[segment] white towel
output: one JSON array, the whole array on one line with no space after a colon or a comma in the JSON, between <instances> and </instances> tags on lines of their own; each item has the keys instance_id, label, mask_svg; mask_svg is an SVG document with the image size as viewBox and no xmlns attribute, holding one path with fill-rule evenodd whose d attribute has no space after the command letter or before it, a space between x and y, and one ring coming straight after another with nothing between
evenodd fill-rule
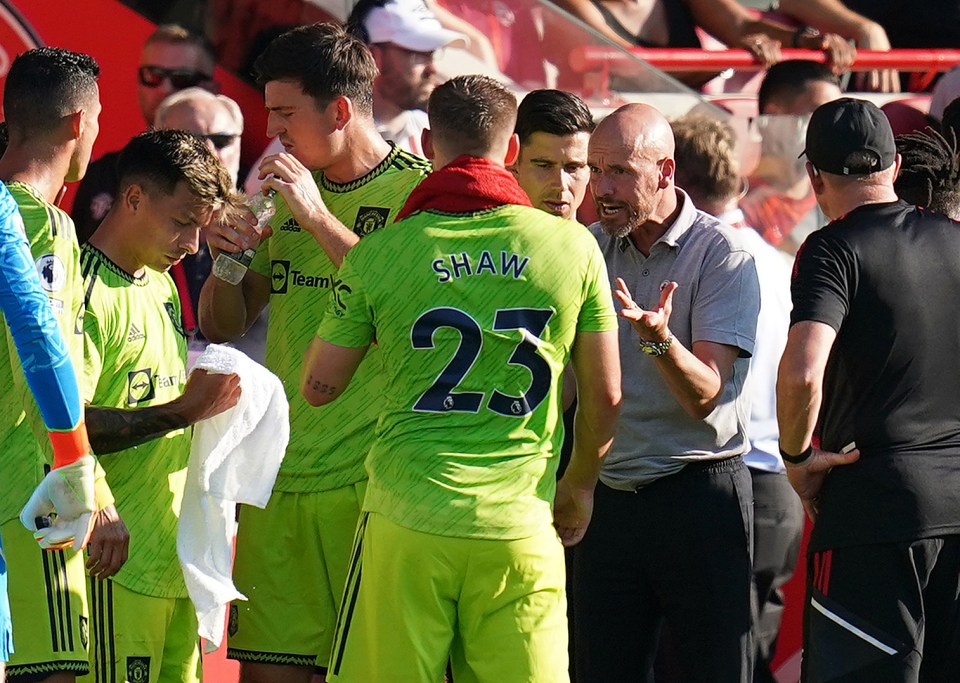
<instances>
[{"instance_id":1,"label":"white towel","mask_svg":"<svg viewBox=\"0 0 960 683\"><path fill-rule=\"evenodd\" d=\"M198 359L195 368L218 374L236 373L240 376L241 396L236 406L195 426L178 530L177 549L187 588L197 613L200 636L205 639L204 652L213 652L222 642L227 604L232 600L245 599L232 582L232 545L236 530L235 503L266 507L289 439L289 408L281 382L275 375L236 349L220 345L209 345Z\"/></svg>"}]
</instances>

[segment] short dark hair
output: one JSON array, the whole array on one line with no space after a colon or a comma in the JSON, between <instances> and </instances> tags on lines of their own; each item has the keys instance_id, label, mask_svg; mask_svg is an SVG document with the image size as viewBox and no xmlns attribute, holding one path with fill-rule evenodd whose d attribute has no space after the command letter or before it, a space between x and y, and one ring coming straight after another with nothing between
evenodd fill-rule
<instances>
[{"instance_id":1,"label":"short dark hair","mask_svg":"<svg viewBox=\"0 0 960 683\"><path fill-rule=\"evenodd\" d=\"M767 71L761 83L758 93L758 109L760 114L764 114L772 101L782 102L794 99L803 92L810 82L824 82L839 86L839 77L823 64L809 60L785 60L771 66Z\"/></svg>"},{"instance_id":2,"label":"short dark hair","mask_svg":"<svg viewBox=\"0 0 960 683\"><path fill-rule=\"evenodd\" d=\"M894 183L894 188L898 196L909 203L942 213L956 220L960 220L960 158L956 133L950 128L942 134L929 127L923 131L896 136L897 147L902 159L900 172Z\"/></svg>"},{"instance_id":3,"label":"short dark hair","mask_svg":"<svg viewBox=\"0 0 960 683\"><path fill-rule=\"evenodd\" d=\"M317 23L295 28L275 38L257 59L253 67L258 83L262 88L268 81L289 80L298 82L305 93L314 99L319 106L324 106L337 97L344 96L350 98L359 111L372 116L373 108L373 84L378 72L373 57L365 44L336 24L328 23Z\"/></svg>"},{"instance_id":4,"label":"short dark hair","mask_svg":"<svg viewBox=\"0 0 960 683\"><path fill-rule=\"evenodd\" d=\"M234 202L236 197L230 175L200 137L184 131L165 129L145 132L134 137L122 150L117 161L120 193L134 183L145 185L166 195L173 195L179 182L184 182L192 194L215 209Z\"/></svg>"},{"instance_id":5,"label":"short dark hair","mask_svg":"<svg viewBox=\"0 0 960 683\"><path fill-rule=\"evenodd\" d=\"M59 48L43 47L24 52L14 60L7 75L3 95L3 106L10 133L14 138L47 133L56 128L63 116L73 113L90 104L96 96L96 83L100 70L95 60L88 55Z\"/></svg>"},{"instance_id":6,"label":"short dark hair","mask_svg":"<svg viewBox=\"0 0 960 683\"><path fill-rule=\"evenodd\" d=\"M542 132L558 136L570 135L581 132L592 133L596 125L588 107L579 97L566 91L550 89L541 89L529 92L519 104L515 131L518 135L520 143L524 144L533 133Z\"/></svg>"},{"instance_id":7,"label":"short dark hair","mask_svg":"<svg viewBox=\"0 0 960 683\"><path fill-rule=\"evenodd\" d=\"M354 6L350 13L345 24L346 31L359 39L366 44L370 45L370 38L364 23L368 15L373 9L383 7L391 0L359 0Z\"/></svg>"},{"instance_id":8,"label":"short dark hair","mask_svg":"<svg viewBox=\"0 0 960 683\"><path fill-rule=\"evenodd\" d=\"M433 144L446 152L482 156L512 134L516 121L517 105L515 96L496 79L480 75L457 76L436 88L429 98L428 113Z\"/></svg>"},{"instance_id":9,"label":"short dark hair","mask_svg":"<svg viewBox=\"0 0 960 683\"><path fill-rule=\"evenodd\" d=\"M735 134L728 124L705 116L689 115L671 122L675 140L676 184L688 192L695 204L704 205L728 202L741 188L740 170L735 148Z\"/></svg>"}]
</instances>

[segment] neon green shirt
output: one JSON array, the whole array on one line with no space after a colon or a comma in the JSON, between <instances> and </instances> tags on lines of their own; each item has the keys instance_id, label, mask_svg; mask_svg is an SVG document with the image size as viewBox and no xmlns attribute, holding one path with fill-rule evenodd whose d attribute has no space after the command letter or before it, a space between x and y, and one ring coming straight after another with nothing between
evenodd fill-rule
<instances>
[{"instance_id":1,"label":"neon green shirt","mask_svg":"<svg viewBox=\"0 0 960 683\"><path fill-rule=\"evenodd\" d=\"M42 287L48 294L75 368L79 368L83 358L83 339L80 321L83 298L83 285L79 264L79 253L74 224L68 214L48 202L30 185L11 181L7 186L18 205L32 254L36 261ZM52 463L52 450L42 418L26 382L15 346L8 329L0 337L0 387L11 393L6 400L0 402L0 462L4 475L0 490L0 524L16 516L44 475L43 464Z\"/></svg>"},{"instance_id":2,"label":"neon green shirt","mask_svg":"<svg viewBox=\"0 0 960 683\"><path fill-rule=\"evenodd\" d=\"M397 524L425 533L472 538L525 538L550 526L557 459L562 438L560 382L576 333L617 329L617 321L603 259L595 239L580 225L528 207L509 205L487 211L454 215L423 210L353 247L340 270L340 280L317 334L332 344L360 348L375 339L384 357L387 383L382 400L384 409L367 463L369 478L364 508L384 515ZM383 268L385 260L404 267Z\"/></svg>"},{"instance_id":3,"label":"neon green shirt","mask_svg":"<svg viewBox=\"0 0 960 683\"><path fill-rule=\"evenodd\" d=\"M331 490L364 480L363 462L371 444L385 386L379 352L368 353L348 391L333 405L318 409L306 403L299 390L303 356L321 318L337 269L312 236L297 224L283 201L278 198L276 214L271 222L274 234L261 246L250 268L271 279L270 308L265 363L283 382L290 405L290 442L274 489L284 492L303 492ZM330 211L345 225L362 237L393 222L409 193L429 171L428 162L395 147L382 163L362 178L343 185L331 183L319 173L315 175L323 199ZM394 262L389 256L384 264Z\"/></svg>"},{"instance_id":4,"label":"neon green shirt","mask_svg":"<svg viewBox=\"0 0 960 683\"><path fill-rule=\"evenodd\" d=\"M148 269L142 278L133 278L94 247L85 244L80 258L86 284L84 387L86 403L96 406L129 409L166 403L182 395L186 379L187 342L181 326L180 301L171 276ZM132 448L99 457L116 499L116 506L130 533L129 558L113 580L130 590L155 597L177 598L188 597L176 551L176 531L191 442L190 430L176 430L160 438Z\"/></svg>"}]
</instances>

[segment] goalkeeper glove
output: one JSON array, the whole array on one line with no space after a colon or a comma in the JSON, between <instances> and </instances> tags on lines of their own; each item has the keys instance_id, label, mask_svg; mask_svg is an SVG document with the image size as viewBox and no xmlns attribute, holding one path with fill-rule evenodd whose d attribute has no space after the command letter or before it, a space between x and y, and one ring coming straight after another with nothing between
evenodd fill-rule
<instances>
[{"instance_id":1,"label":"goalkeeper glove","mask_svg":"<svg viewBox=\"0 0 960 683\"><path fill-rule=\"evenodd\" d=\"M85 547L93 528L94 514L97 509L95 490L95 461L92 455L86 455L71 463L51 470L37 487L20 514L20 520L27 529L34 532L34 536L43 549L61 549L72 545L77 552ZM42 526L43 518L53 512L57 513L49 526Z\"/></svg>"}]
</instances>

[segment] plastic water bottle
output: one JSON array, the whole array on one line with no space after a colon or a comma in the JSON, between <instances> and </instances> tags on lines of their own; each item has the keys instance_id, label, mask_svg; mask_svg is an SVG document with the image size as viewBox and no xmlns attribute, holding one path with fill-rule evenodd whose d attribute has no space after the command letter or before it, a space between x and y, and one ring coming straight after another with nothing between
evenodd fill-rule
<instances>
[{"instance_id":1,"label":"plastic water bottle","mask_svg":"<svg viewBox=\"0 0 960 683\"><path fill-rule=\"evenodd\" d=\"M235 253L220 251L213 265L212 271L215 276L233 285L239 284L243 278L256 253L256 249L248 249ZM256 194L247 201L247 207L257 218L257 231L261 232L275 213L275 203L273 197L273 190Z\"/></svg>"}]
</instances>

